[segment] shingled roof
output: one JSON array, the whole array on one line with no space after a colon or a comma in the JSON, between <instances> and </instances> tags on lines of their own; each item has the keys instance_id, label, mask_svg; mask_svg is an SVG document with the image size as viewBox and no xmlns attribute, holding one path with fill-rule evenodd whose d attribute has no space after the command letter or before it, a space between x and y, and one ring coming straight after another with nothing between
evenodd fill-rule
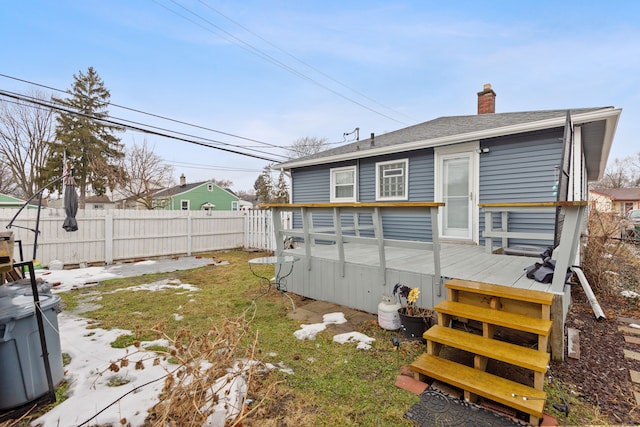
<instances>
[{"instance_id":1,"label":"shingled roof","mask_svg":"<svg viewBox=\"0 0 640 427\"><path fill-rule=\"evenodd\" d=\"M615 117L613 129L615 129L620 111L611 107L598 107L596 108L586 108L533 111L442 117L394 131L327 150L316 154L282 163L277 166L286 169L358 158L425 148L531 131L563 127L569 111L574 123L587 123L591 120L597 121L608 120L610 116ZM595 129L599 135L594 138L601 139L600 144L606 146L607 156L609 147L601 142L604 138L602 129Z\"/></svg>"},{"instance_id":2,"label":"shingled roof","mask_svg":"<svg viewBox=\"0 0 640 427\"><path fill-rule=\"evenodd\" d=\"M154 194L155 199L156 198L169 197L179 195L191 190L208 182L206 180L201 182L192 183L181 185L177 185L173 187L162 190Z\"/></svg>"},{"instance_id":3,"label":"shingled roof","mask_svg":"<svg viewBox=\"0 0 640 427\"><path fill-rule=\"evenodd\" d=\"M634 187L630 188L610 188L608 189L598 188L591 190L592 192L607 196L612 200L617 201L635 201L640 200L640 188Z\"/></svg>"}]
</instances>

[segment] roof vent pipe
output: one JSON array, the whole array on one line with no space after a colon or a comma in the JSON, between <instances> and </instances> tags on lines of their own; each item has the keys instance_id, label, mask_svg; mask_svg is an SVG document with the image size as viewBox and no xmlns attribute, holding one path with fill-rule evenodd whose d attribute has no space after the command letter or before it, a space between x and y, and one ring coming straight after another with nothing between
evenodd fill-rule
<instances>
[{"instance_id":1,"label":"roof vent pipe","mask_svg":"<svg viewBox=\"0 0 640 427\"><path fill-rule=\"evenodd\" d=\"M370 145L373 146L375 145L375 135L372 131L371 136Z\"/></svg>"}]
</instances>

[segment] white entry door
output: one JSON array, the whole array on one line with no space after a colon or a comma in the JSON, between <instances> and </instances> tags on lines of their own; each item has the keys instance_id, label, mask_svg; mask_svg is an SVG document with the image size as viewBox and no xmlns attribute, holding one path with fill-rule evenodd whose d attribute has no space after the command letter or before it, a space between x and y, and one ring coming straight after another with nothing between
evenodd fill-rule
<instances>
[{"instance_id":1,"label":"white entry door","mask_svg":"<svg viewBox=\"0 0 640 427\"><path fill-rule=\"evenodd\" d=\"M476 180L475 176L476 152L471 151L452 153L444 153L437 155L439 172L437 178L439 193L439 199L446 204L441 211L441 237L445 239L465 240L470 241L474 240L474 217L476 210L475 202Z\"/></svg>"}]
</instances>

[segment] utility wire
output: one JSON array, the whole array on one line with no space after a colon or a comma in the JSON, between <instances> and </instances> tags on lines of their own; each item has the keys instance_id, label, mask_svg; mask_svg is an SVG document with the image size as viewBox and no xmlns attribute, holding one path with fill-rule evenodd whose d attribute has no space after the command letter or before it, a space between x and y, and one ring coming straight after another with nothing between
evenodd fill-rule
<instances>
[{"instance_id":1,"label":"utility wire","mask_svg":"<svg viewBox=\"0 0 640 427\"><path fill-rule=\"evenodd\" d=\"M108 120L96 117L89 116L83 113L56 106L61 105L66 106L66 104L48 101L29 96L7 91L0 90L0 95L10 96L15 99L36 104L41 107L63 111L80 116L84 116L97 121L103 120L109 124ZM130 120L119 118L115 118L111 118L137 125L172 133L188 137L195 138L210 142L213 144L219 144L239 148L243 148L241 146L207 138L175 131ZM114 125L130 129L150 133L154 133L138 127L127 125L123 123L113 121ZM273 155L273 153L253 149L253 151L269 155ZM275 154L275 155L284 159L286 156ZM159 136L171 137L169 135L163 134ZM214 148L218 145L209 145ZM17 103L14 101L6 101L8 102Z\"/></svg>"},{"instance_id":2,"label":"utility wire","mask_svg":"<svg viewBox=\"0 0 640 427\"><path fill-rule=\"evenodd\" d=\"M236 168L213 165L208 165L202 164L163 160L163 163L171 165L176 165L184 168L217 171L252 172L262 172L258 169L240 168ZM3 102L14 105L24 105L24 101L12 99L4 99ZM44 111L50 111L54 108L49 106L45 107L40 105L30 105L30 108L38 109ZM235 146L239 148L248 148L244 146Z\"/></svg>"},{"instance_id":3,"label":"utility wire","mask_svg":"<svg viewBox=\"0 0 640 427\"><path fill-rule=\"evenodd\" d=\"M165 9L203 29L219 36L238 45L243 49L279 67L304 80L330 92L343 99L376 114L393 121L404 125L408 124L394 118L368 106L333 89L304 74L288 65L228 32L214 23L173 0L168 0L177 6L211 26L227 36L218 35L212 30L189 18L169 8L162 4L157 0L152 0L157 4Z\"/></svg>"},{"instance_id":4,"label":"utility wire","mask_svg":"<svg viewBox=\"0 0 640 427\"><path fill-rule=\"evenodd\" d=\"M220 11L202 0L199 0L200 3L232 23L246 31L279 51L289 57L335 83L370 101L377 105L395 113L403 116L415 122L418 121L407 115L381 103L361 92L341 82L314 66L301 59L295 55L276 45Z\"/></svg>"},{"instance_id":5,"label":"utility wire","mask_svg":"<svg viewBox=\"0 0 640 427\"><path fill-rule=\"evenodd\" d=\"M223 166L209 165L194 163L190 163L175 161L166 161L165 159L164 163L175 165L183 167L188 167L194 169L214 170L221 171L226 171L249 172L261 172L261 169L239 168L227 167Z\"/></svg>"},{"instance_id":6,"label":"utility wire","mask_svg":"<svg viewBox=\"0 0 640 427\"><path fill-rule=\"evenodd\" d=\"M164 116L117 104L109 102L109 105L126 110L145 115L193 127L236 138L280 149L287 149L288 147L281 146L258 140L207 127L202 126ZM64 90L41 84L16 77L0 73L0 77L3 77L54 91L70 94L69 90Z\"/></svg>"},{"instance_id":7,"label":"utility wire","mask_svg":"<svg viewBox=\"0 0 640 427\"><path fill-rule=\"evenodd\" d=\"M59 106L55 104L33 99L22 95L16 94L2 90L0 90L0 96L3 96L22 101L27 102L77 116L86 118L100 123L107 124L152 135L173 139L223 151L255 158L276 163L280 161L273 158L239 151L204 142L164 133L117 121L104 118L100 118ZM208 140L219 144L227 144L220 141ZM206 138L196 137L202 139L207 140ZM179 132L170 131L179 134ZM284 158L284 156L277 156ZM131 121L123 120L129 122Z\"/></svg>"}]
</instances>

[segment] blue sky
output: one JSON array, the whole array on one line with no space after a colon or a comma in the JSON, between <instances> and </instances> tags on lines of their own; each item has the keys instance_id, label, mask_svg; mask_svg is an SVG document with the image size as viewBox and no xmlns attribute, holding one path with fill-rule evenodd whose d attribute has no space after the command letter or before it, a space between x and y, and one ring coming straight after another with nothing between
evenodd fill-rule
<instances>
[{"instance_id":1,"label":"blue sky","mask_svg":"<svg viewBox=\"0 0 640 427\"><path fill-rule=\"evenodd\" d=\"M362 139L442 116L476 114L477 94L489 82L497 94L495 112L587 107L614 106L623 109L610 159L640 153L637 134L640 110L640 1L342 1L120 0L98 1L76 0L11 0L0 3L0 37L2 49L0 73L59 89L69 89L75 73L94 67L111 93L112 103L278 146L287 146L302 136L326 138L331 142L343 141L343 134L359 126ZM146 138L157 154L175 166L176 178L183 172L190 183L210 178L231 179L235 190L249 190L267 162L159 137L129 132L120 135L125 144L140 143ZM110 108L112 116L261 150L260 155L277 157L284 150L154 118L118 108ZM0 76L0 90L28 93L32 85Z\"/></svg>"}]
</instances>

